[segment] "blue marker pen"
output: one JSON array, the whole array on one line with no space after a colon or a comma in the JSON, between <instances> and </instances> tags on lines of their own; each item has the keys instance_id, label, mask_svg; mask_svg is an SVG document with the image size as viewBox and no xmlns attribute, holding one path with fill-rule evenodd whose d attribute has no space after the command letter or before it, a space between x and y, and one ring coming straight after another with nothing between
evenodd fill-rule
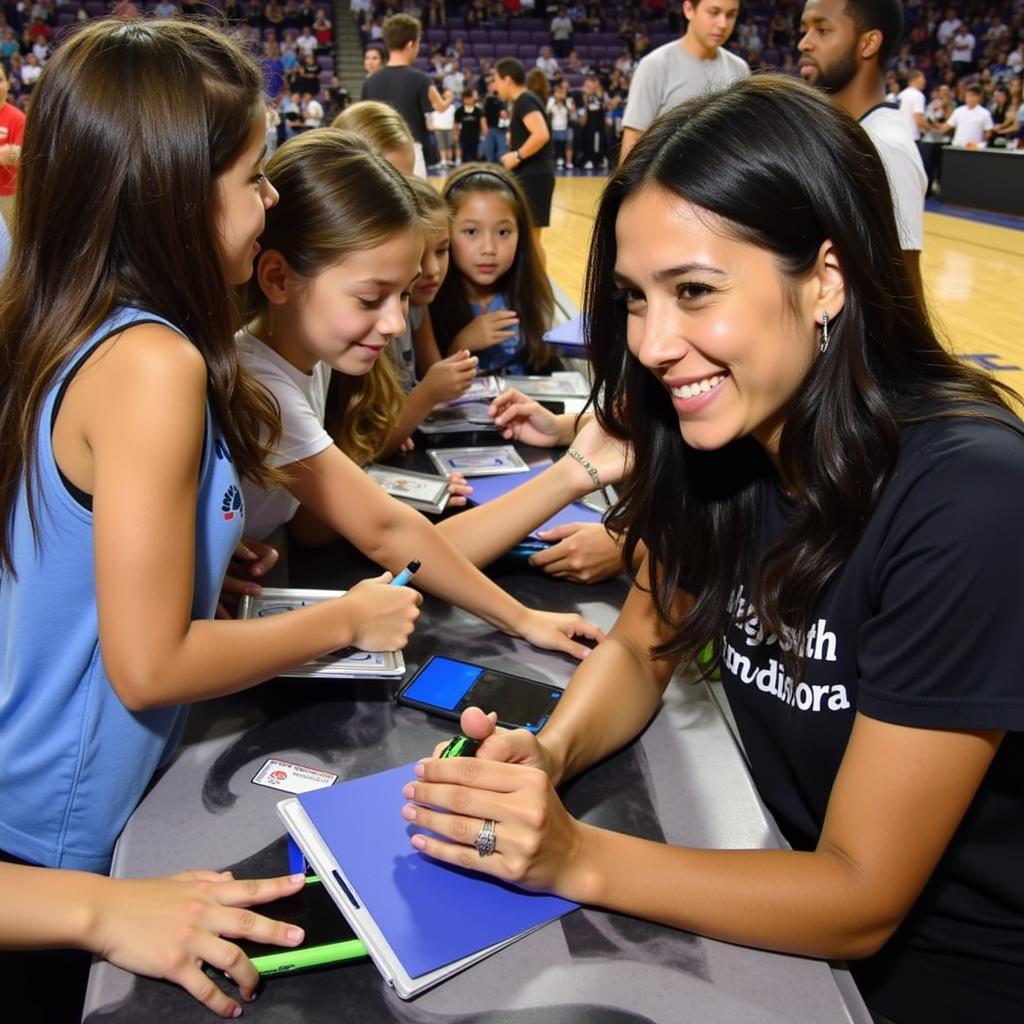
<instances>
[{"instance_id":1,"label":"blue marker pen","mask_svg":"<svg viewBox=\"0 0 1024 1024\"><path fill-rule=\"evenodd\" d=\"M398 574L393 579L389 585L392 586L403 586L408 583L421 566L420 560L413 560Z\"/></svg>"}]
</instances>

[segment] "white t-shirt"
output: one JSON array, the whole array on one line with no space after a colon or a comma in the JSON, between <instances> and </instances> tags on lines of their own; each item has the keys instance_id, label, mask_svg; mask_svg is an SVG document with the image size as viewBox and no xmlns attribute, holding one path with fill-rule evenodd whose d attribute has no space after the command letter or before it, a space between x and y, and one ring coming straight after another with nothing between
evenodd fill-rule
<instances>
[{"instance_id":1,"label":"white t-shirt","mask_svg":"<svg viewBox=\"0 0 1024 1024\"><path fill-rule=\"evenodd\" d=\"M304 125L313 128L317 128L322 126L324 117L324 111L322 105L315 99L311 99L306 105L303 112L304 118Z\"/></svg>"},{"instance_id":2,"label":"white t-shirt","mask_svg":"<svg viewBox=\"0 0 1024 1024\"><path fill-rule=\"evenodd\" d=\"M298 36L295 43L297 49L304 53L313 53L319 45L315 35L311 34Z\"/></svg>"},{"instance_id":3,"label":"white t-shirt","mask_svg":"<svg viewBox=\"0 0 1024 1024\"><path fill-rule=\"evenodd\" d=\"M565 102L560 102L552 95L548 100L547 107L547 113L551 123L551 131L568 131L570 120L575 108L573 100L567 96Z\"/></svg>"},{"instance_id":4,"label":"white t-shirt","mask_svg":"<svg viewBox=\"0 0 1024 1024\"><path fill-rule=\"evenodd\" d=\"M444 130L451 131L454 126L455 104L448 107L445 111L441 112L434 111L432 115L432 124L434 130Z\"/></svg>"},{"instance_id":5,"label":"white t-shirt","mask_svg":"<svg viewBox=\"0 0 1024 1024\"><path fill-rule=\"evenodd\" d=\"M973 62L975 44L976 42L975 37L969 32L958 32L952 41L951 48L951 60L954 62Z\"/></svg>"},{"instance_id":6,"label":"white t-shirt","mask_svg":"<svg viewBox=\"0 0 1024 1024\"><path fill-rule=\"evenodd\" d=\"M990 112L980 104L973 108L964 105L955 109L947 124L955 128L952 144L956 146L965 146L969 143L982 144L984 140L984 132L993 130L994 124Z\"/></svg>"},{"instance_id":7,"label":"white t-shirt","mask_svg":"<svg viewBox=\"0 0 1024 1024\"><path fill-rule=\"evenodd\" d=\"M751 74L745 61L720 47L714 59L705 62L694 57L677 40L658 47L642 58L634 72L623 120L624 126L643 132L657 116L691 98L722 88Z\"/></svg>"},{"instance_id":8,"label":"white t-shirt","mask_svg":"<svg viewBox=\"0 0 1024 1024\"><path fill-rule=\"evenodd\" d=\"M410 307L406 322L406 329L402 334L394 337L391 342L390 349L391 355L397 365L403 388L407 394L416 385L415 353L413 339L413 334L421 325L426 314L426 307Z\"/></svg>"},{"instance_id":9,"label":"white t-shirt","mask_svg":"<svg viewBox=\"0 0 1024 1024\"><path fill-rule=\"evenodd\" d=\"M267 462L277 468L312 457L326 450L334 442L323 427L331 368L320 362L309 375L296 368L271 348L243 330L237 336L241 363L270 390L279 407L282 421L282 434L276 450ZM279 487L266 491L244 478L242 484L245 502L247 534L260 540L291 519L300 504L285 487Z\"/></svg>"},{"instance_id":10,"label":"white t-shirt","mask_svg":"<svg viewBox=\"0 0 1024 1024\"><path fill-rule=\"evenodd\" d=\"M920 251L923 247L923 213L927 182L927 178L919 152L908 130L901 110L884 104L875 108L862 117L860 123L871 139L885 168L893 198L894 212L900 239L901 248L905 251Z\"/></svg>"},{"instance_id":11,"label":"white t-shirt","mask_svg":"<svg viewBox=\"0 0 1024 1024\"><path fill-rule=\"evenodd\" d=\"M924 117L926 102L924 94L917 88L908 85L898 96L900 110L910 130L912 139L917 142L921 137L921 133L914 114Z\"/></svg>"},{"instance_id":12,"label":"white t-shirt","mask_svg":"<svg viewBox=\"0 0 1024 1024\"><path fill-rule=\"evenodd\" d=\"M958 18L944 20L939 26L937 32L937 39L940 45L946 46L960 28L962 23Z\"/></svg>"}]
</instances>

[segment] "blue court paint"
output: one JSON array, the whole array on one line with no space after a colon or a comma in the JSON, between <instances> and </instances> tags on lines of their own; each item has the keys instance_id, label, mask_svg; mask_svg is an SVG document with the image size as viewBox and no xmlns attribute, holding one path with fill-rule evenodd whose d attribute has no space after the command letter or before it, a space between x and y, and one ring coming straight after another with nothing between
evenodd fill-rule
<instances>
[{"instance_id":1,"label":"blue court paint","mask_svg":"<svg viewBox=\"0 0 1024 1024\"><path fill-rule=\"evenodd\" d=\"M996 372L1003 372L1020 371L1022 367L1001 362L1002 357L993 353L985 354L957 354L961 360L970 362L987 371Z\"/></svg>"}]
</instances>

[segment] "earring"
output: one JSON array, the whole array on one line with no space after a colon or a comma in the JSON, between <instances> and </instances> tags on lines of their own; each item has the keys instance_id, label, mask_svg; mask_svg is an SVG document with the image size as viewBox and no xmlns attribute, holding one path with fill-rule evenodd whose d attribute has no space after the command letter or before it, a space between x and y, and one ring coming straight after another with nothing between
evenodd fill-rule
<instances>
[{"instance_id":1,"label":"earring","mask_svg":"<svg viewBox=\"0 0 1024 1024\"><path fill-rule=\"evenodd\" d=\"M820 353L824 354L828 348L829 342L829 330L828 326L829 322L829 315L827 311L823 311L822 316L822 322L821 326L822 332L822 339L820 345Z\"/></svg>"}]
</instances>

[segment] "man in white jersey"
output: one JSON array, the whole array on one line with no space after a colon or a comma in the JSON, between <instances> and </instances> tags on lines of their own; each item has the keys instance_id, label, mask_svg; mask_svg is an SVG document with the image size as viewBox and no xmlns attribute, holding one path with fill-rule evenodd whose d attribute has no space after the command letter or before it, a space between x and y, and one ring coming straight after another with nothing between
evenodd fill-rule
<instances>
[{"instance_id":1,"label":"man in white jersey","mask_svg":"<svg viewBox=\"0 0 1024 1024\"><path fill-rule=\"evenodd\" d=\"M620 160L624 160L639 137L657 116L696 96L719 89L751 73L745 61L722 48L733 32L739 9L739 0L685 0L682 7L688 28L682 38L657 48L643 58L634 72L623 120Z\"/></svg>"},{"instance_id":2,"label":"man in white jersey","mask_svg":"<svg viewBox=\"0 0 1024 1024\"><path fill-rule=\"evenodd\" d=\"M957 107L945 125L941 126L943 132L954 132L952 145L963 147L979 147L991 141L994 123L990 113L981 103L983 91L979 85L971 84L965 88L965 104Z\"/></svg>"},{"instance_id":3,"label":"man in white jersey","mask_svg":"<svg viewBox=\"0 0 1024 1024\"><path fill-rule=\"evenodd\" d=\"M923 133L929 129L925 118L926 100L924 90L926 83L925 75L919 70L911 70L907 77L907 86L899 93L897 97L901 113L910 131L912 139L916 142L920 140Z\"/></svg>"},{"instance_id":4,"label":"man in white jersey","mask_svg":"<svg viewBox=\"0 0 1024 1024\"><path fill-rule=\"evenodd\" d=\"M923 297L919 255L923 245L923 211L927 180L921 158L898 104L885 102L884 69L897 47L904 26L901 0L807 0L801 19L799 71L804 80L831 94L833 100L860 123L872 140L886 170L893 199L894 211L907 271L918 292Z\"/></svg>"}]
</instances>

